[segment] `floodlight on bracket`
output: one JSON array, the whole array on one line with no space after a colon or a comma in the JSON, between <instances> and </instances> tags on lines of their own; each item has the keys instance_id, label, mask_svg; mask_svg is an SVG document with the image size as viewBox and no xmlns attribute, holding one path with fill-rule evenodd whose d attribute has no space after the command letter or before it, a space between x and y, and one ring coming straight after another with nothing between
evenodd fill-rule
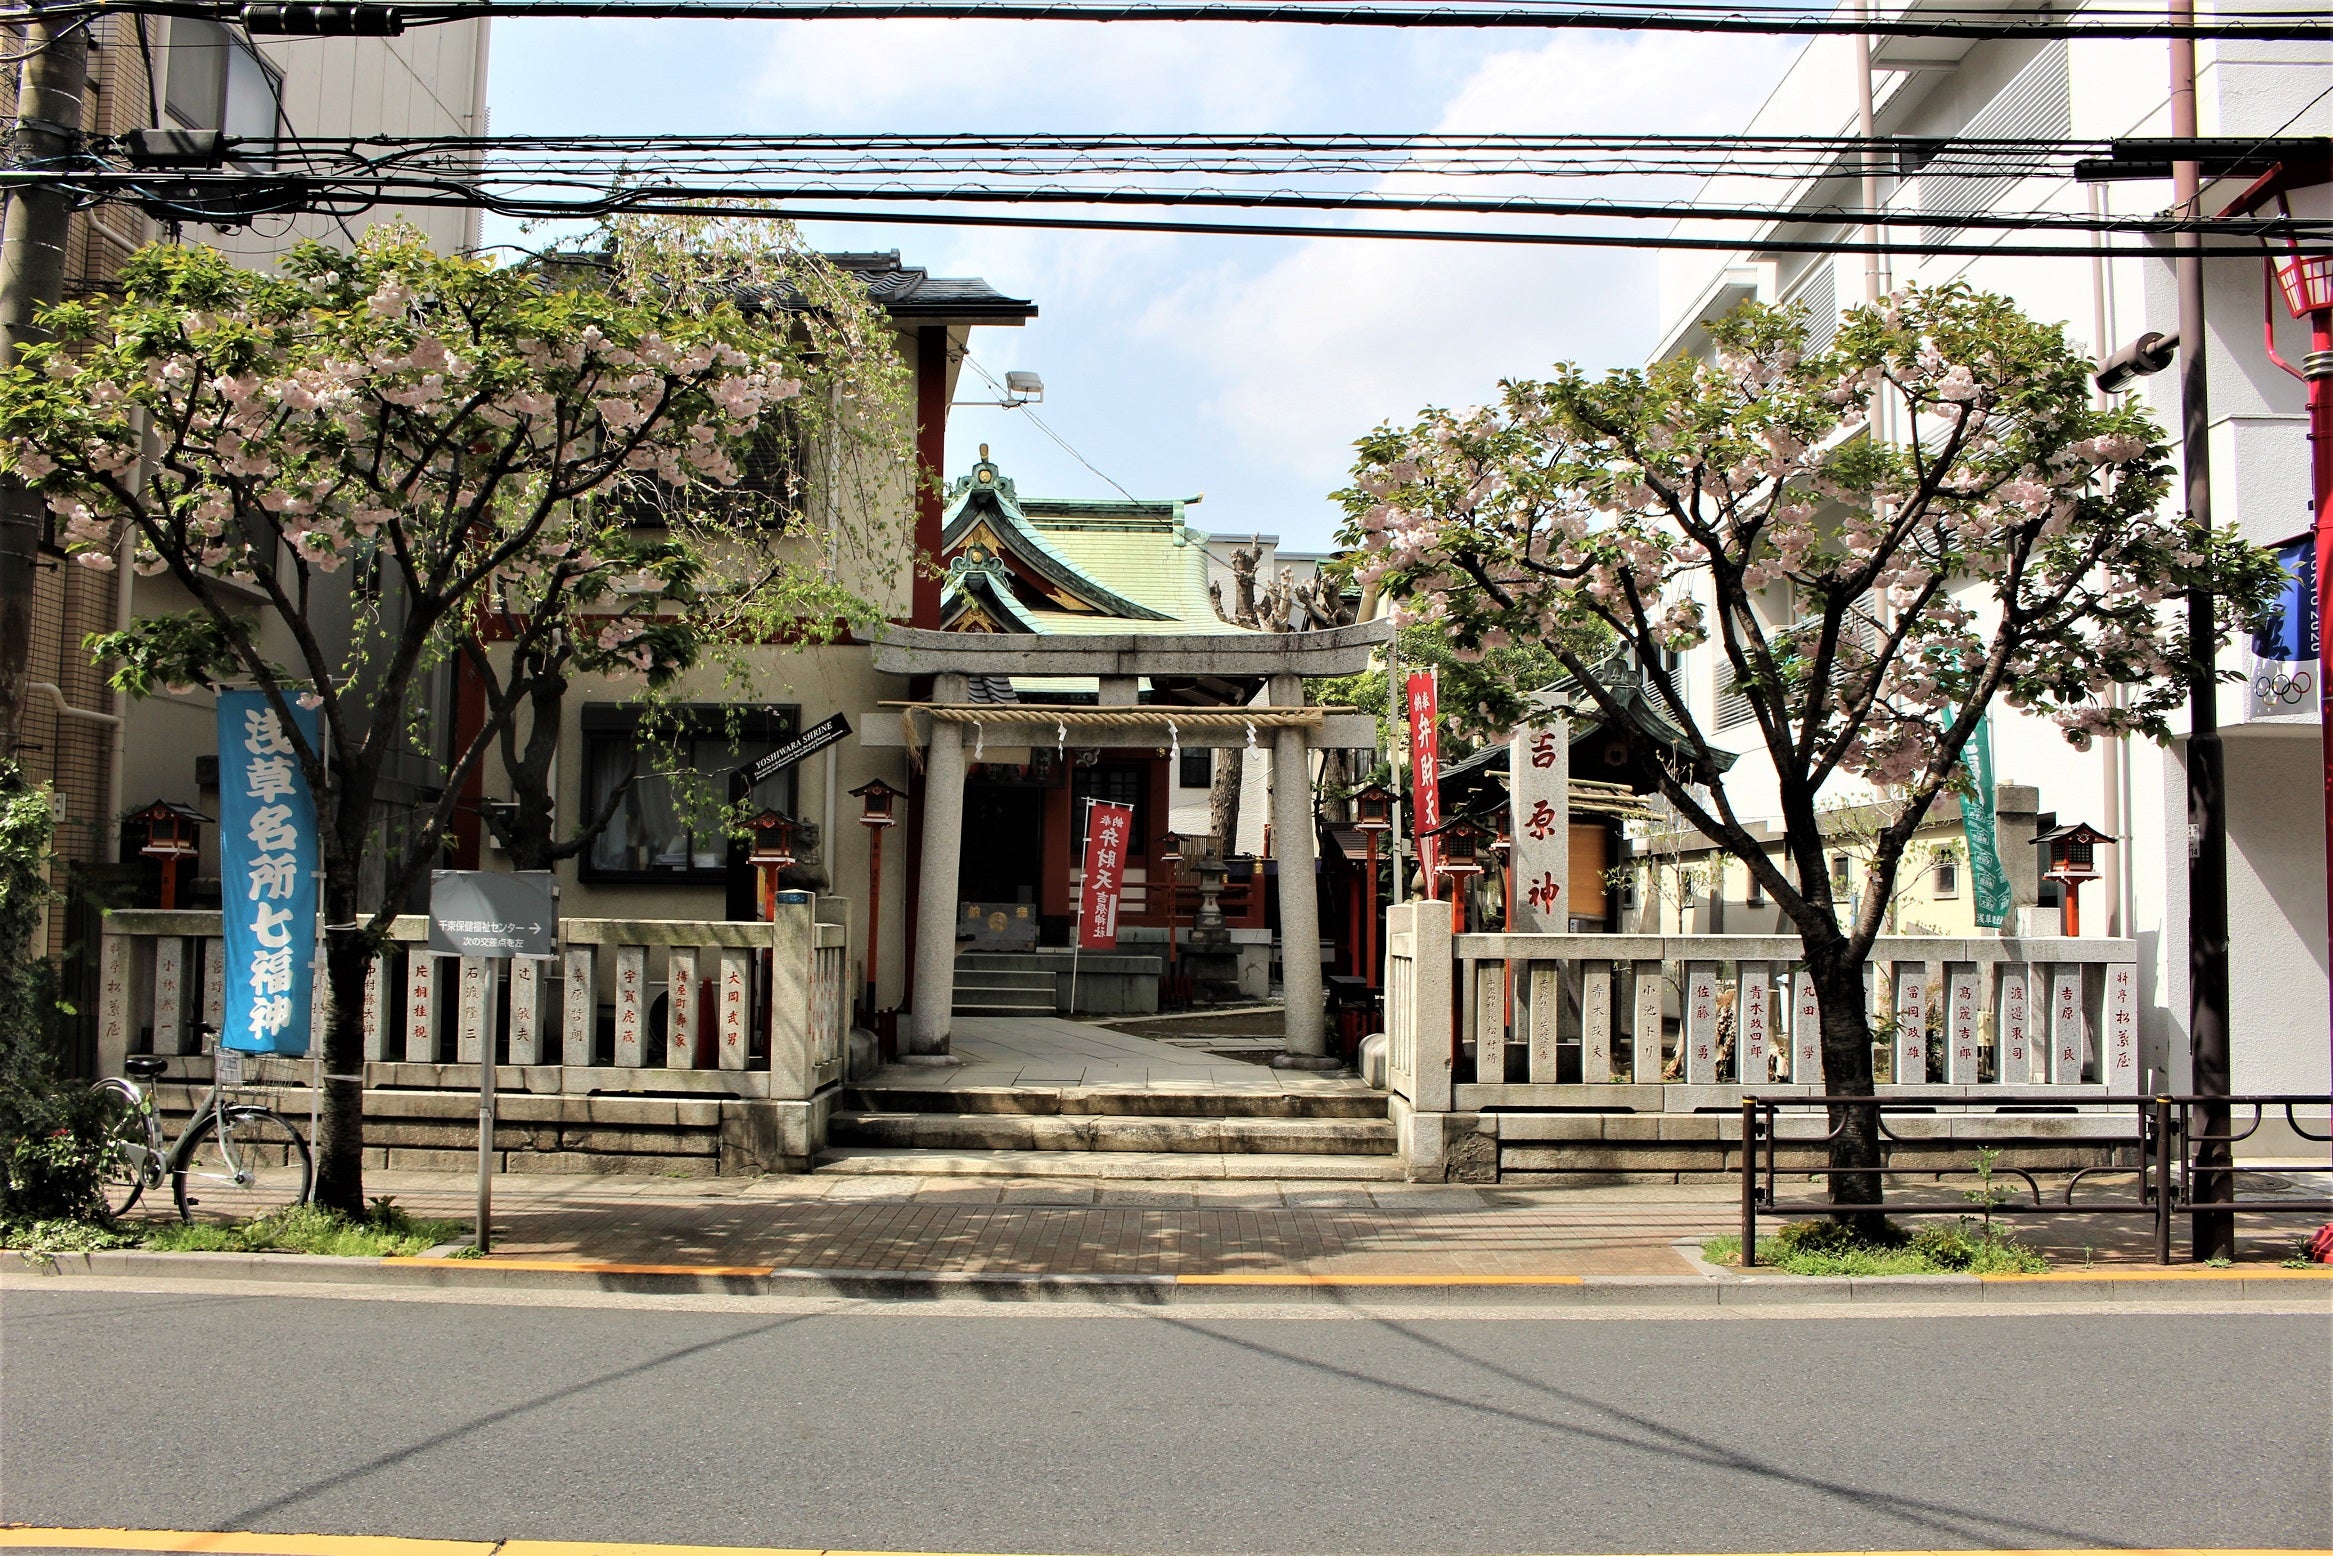
<instances>
[{"instance_id":1,"label":"floodlight on bracket","mask_svg":"<svg viewBox=\"0 0 2333 1556\"><path fill-rule=\"evenodd\" d=\"M952 406L965 407L1019 408L1027 405L1044 403L1044 386L1041 376L1034 371L1012 370L1005 374L1001 398L992 400L959 401L951 402Z\"/></svg>"}]
</instances>

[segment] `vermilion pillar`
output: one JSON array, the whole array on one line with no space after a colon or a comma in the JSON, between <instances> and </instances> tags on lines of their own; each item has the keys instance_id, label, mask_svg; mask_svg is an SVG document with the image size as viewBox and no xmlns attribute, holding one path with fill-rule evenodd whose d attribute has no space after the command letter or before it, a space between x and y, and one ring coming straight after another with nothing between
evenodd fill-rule
<instances>
[{"instance_id":1,"label":"vermilion pillar","mask_svg":"<svg viewBox=\"0 0 2333 1556\"><path fill-rule=\"evenodd\" d=\"M943 518L942 489L945 473L945 428L948 405L949 331L943 326L926 326L917 331L917 474L915 544L916 555L911 594L910 626L937 629L941 624L941 581L932 568L942 548Z\"/></svg>"}]
</instances>

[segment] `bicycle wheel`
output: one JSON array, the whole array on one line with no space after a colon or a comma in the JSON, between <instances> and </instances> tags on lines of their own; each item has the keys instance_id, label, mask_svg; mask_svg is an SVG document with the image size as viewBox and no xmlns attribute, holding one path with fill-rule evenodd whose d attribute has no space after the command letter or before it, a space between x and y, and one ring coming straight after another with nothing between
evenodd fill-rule
<instances>
[{"instance_id":1,"label":"bicycle wheel","mask_svg":"<svg viewBox=\"0 0 2333 1556\"><path fill-rule=\"evenodd\" d=\"M104 1148L100 1166L101 1190L108 1215L116 1219L128 1212L140 1198L148 1182L149 1171L158 1163L157 1145L149 1129L150 1117L129 1085L119 1080L106 1080L93 1087L104 1119Z\"/></svg>"},{"instance_id":2,"label":"bicycle wheel","mask_svg":"<svg viewBox=\"0 0 2333 1556\"><path fill-rule=\"evenodd\" d=\"M235 1106L218 1111L199 1118L181 1143L172 1181L179 1215L191 1223L198 1208L206 1219L246 1220L265 1216L306 1202L313 1181L309 1145L285 1119L263 1107Z\"/></svg>"}]
</instances>

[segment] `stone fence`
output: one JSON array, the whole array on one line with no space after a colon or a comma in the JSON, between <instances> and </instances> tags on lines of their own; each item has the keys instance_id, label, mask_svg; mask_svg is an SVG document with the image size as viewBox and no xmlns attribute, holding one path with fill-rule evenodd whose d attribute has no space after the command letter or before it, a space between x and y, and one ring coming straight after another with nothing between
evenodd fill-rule
<instances>
[{"instance_id":1,"label":"stone fence","mask_svg":"<svg viewBox=\"0 0 2333 1556\"><path fill-rule=\"evenodd\" d=\"M427 919L401 916L369 975L363 1014L367 1118L456 1119L416 1094L477 1091L481 1059L491 1043L506 1115L517 1125L533 1115L592 1134L593 1146L559 1134L514 1143L513 1169L518 1150L547 1148L569 1170L635 1125L641 1154L673 1157L669 1171L801 1168L824 1147L826 1118L845 1072L851 985L846 898L779 902L773 922L568 919L560 925L558 957L549 961L438 957L426 951ZM217 912L127 910L104 917L98 1051L103 1074L117 1074L128 1053L182 1056L171 1071L181 1084L208 1082L212 1064L198 1028L219 1023L224 1005L224 946ZM408 1166L459 1147L427 1130L410 1136ZM306 1086L308 1065L263 1065L263 1077ZM588 1108L525 1105L521 1095L593 1100Z\"/></svg>"},{"instance_id":2,"label":"stone fence","mask_svg":"<svg viewBox=\"0 0 2333 1556\"><path fill-rule=\"evenodd\" d=\"M1390 909L1384 974L1387 1078L1404 1159L1414 1177L1484 1179L1523 1173L1672 1173L1724 1170L1736 1159L1741 1095L1823 1094L1818 1007L1794 937L1452 934L1447 904L1425 900ZM1880 1096L1933 1105L1940 1114L2043 1113L2026 1132L2074 1141L2128 1134L2128 1109L2104 1105L2139 1092L2136 947L2132 940L1892 937L1878 941L1866 974ZM1949 1126L1938 1138L1997 1134L1997 1129Z\"/></svg>"}]
</instances>

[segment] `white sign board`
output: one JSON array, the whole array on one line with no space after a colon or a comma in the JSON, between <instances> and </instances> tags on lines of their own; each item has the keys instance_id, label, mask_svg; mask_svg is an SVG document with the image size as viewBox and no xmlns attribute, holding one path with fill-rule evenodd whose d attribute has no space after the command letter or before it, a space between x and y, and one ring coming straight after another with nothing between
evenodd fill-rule
<instances>
[{"instance_id":1,"label":"white sign board","mask_svg":"<svg viewBox=\"0 0 2333 1556\"><path fill-rule=\"evenodd\" d=\"M1568 933L1571 904L1569 900L1568 720L1558 717L1545 724L1518 726L1511 736L1509 779L1511 814L1510 842L1514 901L1509 904L1508 923L1513 932Z\"/></svg>"}]
</instances>

